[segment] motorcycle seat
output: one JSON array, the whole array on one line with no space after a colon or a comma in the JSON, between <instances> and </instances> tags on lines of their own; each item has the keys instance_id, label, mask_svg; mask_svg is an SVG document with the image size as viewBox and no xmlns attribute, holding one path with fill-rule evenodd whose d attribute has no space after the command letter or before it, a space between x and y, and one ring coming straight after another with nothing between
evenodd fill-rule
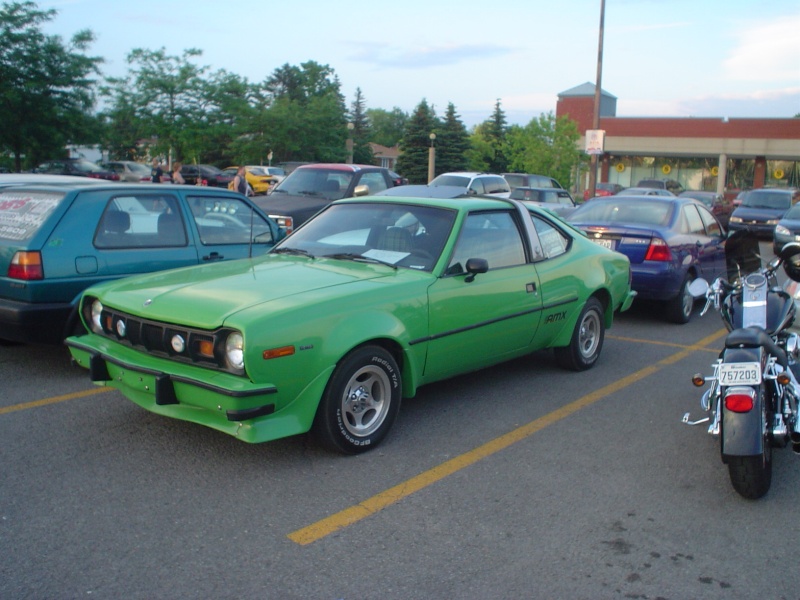
<instances>
[{"instance_id":1,"label":"motorcycle seat","mask_svg":"<svg viewBox=\"0 0 800 600\"><path fill-rule=\"evenodd\" d=\"M731 331L725 339L725 348L732 348L755 347L762 347L777 359L778 363L784 368L788 368L788 360L786 354L761 327L747 327Z\"/></svg>"}]
</instances>

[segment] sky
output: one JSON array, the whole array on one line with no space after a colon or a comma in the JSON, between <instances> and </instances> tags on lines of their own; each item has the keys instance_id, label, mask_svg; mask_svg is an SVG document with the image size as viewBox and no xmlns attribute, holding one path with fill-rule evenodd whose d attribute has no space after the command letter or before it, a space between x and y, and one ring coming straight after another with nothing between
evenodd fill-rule
<instances>
[{"instance_id":1,"label":"sky","mask_svg":"<svg viewBox=\"0 0 800 600\"><path fill-rule=\"evenodd\" d=\"M116 77L128 73L127 55L134 49L165 50L168 55L181 56L186 49L197 48L203 52L195 64L233 72L254 83L262 82L285 63L296 66L311 60L334 69L349 108L359 87L368 107L411 113L424 98L441 117L451 102L468 129L490 117L498 100L509 124L525 124L545 113L555 112L558 93L597 79L602 0L405 0L401 2L309 0L154 1L56 0L36 2L40 9L55 9L58 15L42 29L67 39L84 28L97 36L88 54L103 57L102 74ZM653 117L788 118L800 114L800 0L605 0L601 88L617 98L617 117Z\"/></svg>"}]
</instances>

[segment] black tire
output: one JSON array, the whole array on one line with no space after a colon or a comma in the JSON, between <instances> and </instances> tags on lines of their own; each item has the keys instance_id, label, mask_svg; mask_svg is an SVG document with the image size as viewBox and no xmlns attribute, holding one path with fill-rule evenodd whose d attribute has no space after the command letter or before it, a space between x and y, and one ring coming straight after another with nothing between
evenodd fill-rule
<instances>
[{"instance_id":1,"label":"black tire","mask_svg":"<svg viewBox=\"0 0 800 600\"><path fill-rule=\"evenodd\" d=\"M760 456L728 457L728 465L730 480L735 490L742 496L749 499L757 499L763 497L769 490L771 485L772 465L771 447L766 445L764 454Z\"/></svg>"},{"instance_id":2,"label":"black tire","mask_svg":"<svg viewBox=\"0 0 800 600\"><path fill-rule=\"evenodd\" d=\"M569 346L554 349L557 362L563 368L575 371L582 371L590 368L596 363L602 349L604 338L604 313L603 306L597 298L592 297L587 302L577 322Z\"/></svg>"},{"instance_id":3,"label":"black tire","mask_svg":"<svg viewBox=\"0 0 800 600\"><path fill-rule=\"evenodd\" d=\"M763 497L770 490L772 474L772 445L770 437L766 432L765 423L771 423L773 419L773 412L769 408L771 400L761 387L760 392L762 399L762 429L764 433L762 441L763 454L755 456L728 456L727 461L731 483L735 490L742 496L749 499L757 499Z\"/></svg>"},{"instance_id":4,"label":"black tire","mask_svg":"<svg viewBox=\"0 0 800 600\"><path fill-rule=\"evenodd\" d=\"M335 369L318 408L313 426L314 432L326 447L347 454L358 454L374 448L384 439L398 414L401 401L401 375L394 357L386 350L377 346L364 346L353 351L344 358Z\"/></svg>"},{"instance_id":5,"label":"black tire","mask_svg":"<svg viewBox=\"0 0 800 600\"><path fill-rule=\"evenodd\" d=\"M693 278L688 274L683 282L679 292L677 296L671 300L667 301L665 314L668 321L677 324L685 324L690 321L694 306L695 299L689 292L689 285Z\"/></svg>"}]
</instances>

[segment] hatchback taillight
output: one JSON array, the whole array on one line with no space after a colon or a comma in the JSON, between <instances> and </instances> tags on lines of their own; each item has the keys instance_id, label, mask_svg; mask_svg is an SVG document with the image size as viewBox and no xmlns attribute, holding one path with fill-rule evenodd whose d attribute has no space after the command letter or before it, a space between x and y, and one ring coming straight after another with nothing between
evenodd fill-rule
<instances>
[{"instance_id":1,"label":"hatchback taillight","mask_svg":"<svg viewBox=\"0 0 800 600\"><path fill-rule=\"evenodd\" d=\"M644 260L653 261L666 261L668 262L672 260L671 252L669 247L663 239L653 237L651 241Z\"/></svg>"},{"instance_id":2,"label":"hatchback taillight","mask_svg":"<svg viewBox=\"0 0 800 600\"><path fill-rule=\"evenodd\" d=\"M34 251L23 251L15 253L8 268L8 278L24 280L40 280L44 278L42 260L40 252Z\"/></svg>"}]
</instances>

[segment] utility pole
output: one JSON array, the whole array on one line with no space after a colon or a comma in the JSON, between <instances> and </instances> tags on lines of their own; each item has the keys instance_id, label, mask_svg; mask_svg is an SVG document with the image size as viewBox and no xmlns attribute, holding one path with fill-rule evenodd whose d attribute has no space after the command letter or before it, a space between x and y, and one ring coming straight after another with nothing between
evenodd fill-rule
<instances>
[{"instance_id":1,"label":"utility pole","mask_svg":"<svg viewBox=\"0 0 800 600\"><path fill-rule=\"evenodd\" d=\"M597 62L596 82L594 98L592 130L598 130L599 129L602 76L603 43L604 33L604 20L605 0L601 0L601 5ZM598 154L592 153L590 157L589 183L588 186L590 198L595 196L596 192L597 176Z\"/></svg>"}]
</instances>

